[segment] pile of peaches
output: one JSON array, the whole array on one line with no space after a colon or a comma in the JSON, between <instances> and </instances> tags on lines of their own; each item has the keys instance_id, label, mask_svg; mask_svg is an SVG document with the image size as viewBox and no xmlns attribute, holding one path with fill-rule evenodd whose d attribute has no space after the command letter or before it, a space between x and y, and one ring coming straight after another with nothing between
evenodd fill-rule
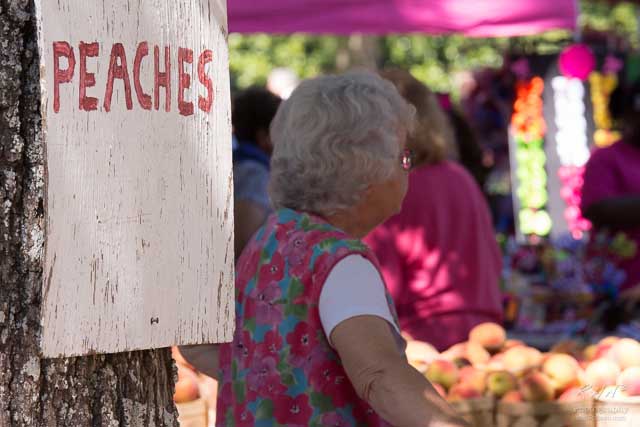
<instances>
[{"instance_id":1,"label":"pile of peaches","mask_svg":"<svg viewBox=\"0 0 640 427\"><path fill-rule=\"evenodd\" d=\"M213 379L203 374L198 373L182 356L179 352L176 347L172 347L172 356L177 367L178 375L175 386L173 399L175 403L179 404L191 402L201 398L205 399L210 407L215 408L217 392L217 382Z\"/></svg>"},{"instance_id":2,"label":"pile of peaches","mask_svg":"<svg viewBox=\"0 0 640 427\"><path fill-rule=\"evenodd\" d=\"M607 337L595 344L584 347L573 341L564 341L558 344L547 353L543 353L517 340L507 339L505 331L501 326L491 323L485 323L475 327L470 333L468 341L453 346L442 353L438 353L433 347L425 343L410 341L407 348L407 356L411 364L426 376L440 394L450 402L455 402L484 397L492 397L503 402L545 402L550 401L573 402L596 398L614 399L640 396L640 342L629 338Z\"/></svg>"}]
</instances>

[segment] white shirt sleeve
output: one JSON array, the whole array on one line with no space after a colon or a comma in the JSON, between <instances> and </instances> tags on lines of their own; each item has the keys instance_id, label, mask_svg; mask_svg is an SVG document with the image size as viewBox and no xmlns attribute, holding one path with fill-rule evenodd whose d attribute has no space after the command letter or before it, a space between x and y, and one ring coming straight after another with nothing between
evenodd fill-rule
<instances>
[{"instance_id":1,"label":"white shirt sleeve","mask_svg":"<svg viewBox=\"0 0 640 427\"><path fill-rule=\"evenodd\" d=\"M400 350L404 351L404 340L401 336L399 329L391 314L385 293L385 286L380 274L372 263L361 255L349 255L338 262L331 270L322 289L319 300L319 315L326 336L333 347L330 339L331 333L336 326L343 321L356 316L365 315L371 315L383 318L390 324L394 333L394 337Z\"/></svg>"}]
</instances>

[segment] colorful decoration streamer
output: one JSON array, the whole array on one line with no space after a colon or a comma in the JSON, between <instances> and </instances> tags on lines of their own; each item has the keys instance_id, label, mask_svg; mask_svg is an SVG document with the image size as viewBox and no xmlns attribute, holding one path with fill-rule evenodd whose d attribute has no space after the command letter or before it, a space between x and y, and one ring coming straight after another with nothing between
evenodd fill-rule
<instances>
[{"instance_id":1,"label":"colorful decoration streamer","mask_svg":"<svg viewBox=\"0 0 640 427\"><path fill-rule=\"evenodd\" d=\"M561 165L558 172L561 184L560 194L566 205L564 216L571 234L576 239L581 239L585 231L590 230L591 224L583 217L580 209L584 170L584 166L590 157L587 134L586 108L584 103L585 89L580 79L557 76L551 81L554 92L555 120L557 131L555 137L557 154Z\"/></svg>"},{"instance_id":2,"label":"colorful decoration streamer","mask_svg":"<svg viewBox=\"0 0 640 427\"><path fill-rule=\"evenodd\" d=\"M547 177L545 169L546 157L543 149L546 126L543 115L543 108L542 95L544 88L544 81L539 77L535 77L529 80L520 80L516 85L516 99L511 123L513 135L516 145L516 154L518 187L516 193L520 203L520 209L518 216L520 231L525 235L547 236L550 232L552 225L551 219L545 208L548 200L547 185Z\"/></svg>"},{"instance_id":3,"label":"colorful decoration streamer","mask_svg":"<svg viewBox=\"0 0 640 427\"><path fill-rule=\"evenodd\" d=\"M591 98L593 106L593 113L596 130L594 134L594 141L597 147L605 147L611 145L620 138L620 134L612 129L613 125L608 105L611 94L618 84L618 79L615 73L609 73L603 74L599 72L592 72L589 78L591 93Z\"/></svg>"}]
</instances>

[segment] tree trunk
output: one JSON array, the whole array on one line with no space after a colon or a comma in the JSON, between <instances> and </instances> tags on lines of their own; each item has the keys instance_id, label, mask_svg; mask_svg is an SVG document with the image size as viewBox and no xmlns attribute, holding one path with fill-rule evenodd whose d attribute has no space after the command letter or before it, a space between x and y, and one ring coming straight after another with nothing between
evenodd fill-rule
<instances>
[{"instance_id":1,"label":"tree trunk","mask_svg":"<svg viewBox=\"0 0 640 427\"><path fill-rule=\"evenodd\" d=\"M33 0L0 0L0 426L177 426L175 406L172 401L174 366L168 348L111 355L97 355L65 359L44 360L39 358L40 316L44 231L44 153L40 106L39 64Z\"/></svg>"}]
</instances>

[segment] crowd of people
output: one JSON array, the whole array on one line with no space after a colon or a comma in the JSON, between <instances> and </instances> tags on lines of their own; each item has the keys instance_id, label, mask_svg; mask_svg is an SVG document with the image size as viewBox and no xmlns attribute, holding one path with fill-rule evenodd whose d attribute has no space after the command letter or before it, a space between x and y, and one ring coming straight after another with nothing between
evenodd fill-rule
<instances>
[{"instance_id":1,"label":"crowd of people","mask_svg":"<svg viewBox=\"0 0 640 427\"><path fill-rule=\"evenodd\" d=\"M442 351L465 339L473 327L484 322L501 322L503 312L500 288L501 254L496 241L494 223L482 186L488 178L483 155L464 113L402 69L386 69L378 73L359 72L319 77L301 82L292 92L289 84L280 97L265 88L252 87L238 94L233 102L236 275L236 332L232 343L181 347L179 352L194 368L218 380L217 425L253 426L258 419L272 425L467 426L424 377L408 364L404 351L408 341L425 341ZM587 166L584 182L583 211L596 228L626 231L640 245L640 90L634 87L613 95L614 114L624 125L624 140L594 153ZM640 271L637 257L624 266L628 273L625 293L637 296Z\"/></svg>"}]
</instances>

